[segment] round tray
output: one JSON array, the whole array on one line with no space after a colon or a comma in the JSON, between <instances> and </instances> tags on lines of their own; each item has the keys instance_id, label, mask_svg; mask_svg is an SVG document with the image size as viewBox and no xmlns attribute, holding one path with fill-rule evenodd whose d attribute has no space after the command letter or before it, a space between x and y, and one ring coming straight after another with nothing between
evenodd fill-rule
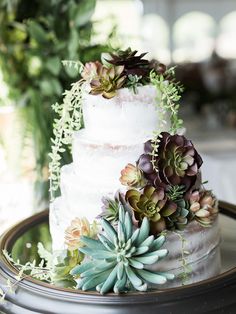
<instances>
[{"instance_id":1,"label":"round tray","mask_svg":"<svg viewBox=\"0 0 236 314\"><path fill-rule=\"evenodd\" d=\"M0 304L0 313L26 314L31 313L82 314L135 314L143 313L146 311L150 314L164 314L173 313L178 314L201 313L235 313L236 305L236 234L235 230L236 226L236 206L224 202L220 202L220 221L222 232L221 250L222 260L222 270L221 274L212 278L193 284L171 289L161 290L144 293L131 293L120 295L110 294L103 296L95 292L85 292L59 288L39 281L32 278L24 279L16 284L15 293L7 293L4 302ZM47 242L48 236L48 211L44 211L25 220L13 227L3 234L0 240L0 287L4 287L7 281L16 282L15 277L18 273L17 269L9 262L2 252L2 249L12 253L15 258L17 257L26 261L31 256L35 256L34 251L35 246L38 241Z\"/></svg>"}]
</instances>

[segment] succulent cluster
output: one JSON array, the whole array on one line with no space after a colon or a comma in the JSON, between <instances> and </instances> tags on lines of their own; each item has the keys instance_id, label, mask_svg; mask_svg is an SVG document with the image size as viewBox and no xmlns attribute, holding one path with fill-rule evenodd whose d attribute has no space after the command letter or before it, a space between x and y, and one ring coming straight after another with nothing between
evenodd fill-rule
<instances>
[{"instance_id":1,"label":"succulent cluster","mask_svg":"<svg viewBox=\"0 0 236 314\"><path fill-rule=\"evenodd\" d=\"M213 221L218 211L216 200L212 193L203 189L201 182L200 168L202 164L202 160L191 141L182 135L172 135L166 132L162 132L157 139L158 145L153 145L153 141L147 141L144 145L144 152L139 158L136 165L128 164L121 172L120 182L129 188L125 196L126 201L133 213L133 223L140 226L145 216L150 221L151 229L151 234L156 235L165 229L174 230L183 230L190 221L194 219L204 226L210 225Z\"/></svg>"},{"instance_id":2,"label":"succulent cluster","mask_svg":"<svg viewBox=\"0 0 236 314\"><path fill-rule=\"evenodd\" d=\"M112 291L118 293L129 290L147 291L148 283L158 284L164 284L168 280L174 279L174 275L168 273L154 272L147 270L145 266L154 264L160 259L165 257L169 252L165 249L161 248L166 239L163 235L157 238L149 234L149 222L147 218L143 219L140 229L134 230L130 215L121 204L119 211L119 216L117 230L105 219L102 220L103 233L98 234L98 241L88 237L82 237L81 239L85 246L79 249L83 254L91 257L91 261L77 266L71 271L71 275L80 277L78 285L82 290L88 290L95 289L102 294Z\"/></svg>"},{"instance_id":3,"label":"succulent cluster","mask_svg":"<svg viewBox=\"0 0 236 314\"><path fill-rule=\"evenodd\" d=\"M149 61L144 59L145 53L138 55L136 50L132 52L131 48L124 50L120 50L116 52L102 55L102 64L100 61L90 62L86 63L81 74L83 79L89 83L91 88L90 94L95 95L101 94L105 98L111 98L115 96L117 90L123 87L127 87L131 88L136 92L137 86L148 84L150 81L150 73L153 71L158 74L164 74L166 70L166 66L155 60Z\"/></svg>"}]
</instances>

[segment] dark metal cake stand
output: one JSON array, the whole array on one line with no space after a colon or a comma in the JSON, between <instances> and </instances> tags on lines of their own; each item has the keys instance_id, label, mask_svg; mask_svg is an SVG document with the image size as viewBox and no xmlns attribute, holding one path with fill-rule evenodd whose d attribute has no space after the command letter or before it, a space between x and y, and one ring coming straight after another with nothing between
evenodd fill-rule
<instances>
[{"instance_id":1,"label":"dark metal cake stand","mask_svg":"<svg viewBox=\"0 0 236 314\"><path fill-rule=\"evenodd\" d=\"M132 293L120 295L109 294L102 296L95 292L85 292L59 288L36 280L32 278L27 278L17 283L15 293L7 293L4 302L0 304L0 313L12 313L16 314L39 313L74 314L137 314L141 313L154 314L167 314L212 313L221 313L232 314L236 313L236 206L224 202L220 202L220 207L221 211L220 218L222 233L221 253L222 257L222 270L221 274L212 278L197 283L176 288L143 293ZM17 270L7 259L1 251L6 250L22 260L26 260L31 256L36 243L46 237L48 233L48 211L44 211L25 220L10 229L2 235L0 245L0 287L4 288L8 279L14 284Z\"/></svg>"}]
</instances>

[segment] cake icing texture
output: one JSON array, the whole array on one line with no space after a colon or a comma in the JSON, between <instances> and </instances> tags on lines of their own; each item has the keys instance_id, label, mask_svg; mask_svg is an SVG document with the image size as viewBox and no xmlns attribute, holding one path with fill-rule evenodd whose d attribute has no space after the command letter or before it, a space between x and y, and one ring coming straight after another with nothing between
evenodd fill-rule
<instances>
[{"instance_id":1,"label":"cake icing texture","mask_svg":"<svg viewBox=\"0 0 236 314\"><path fill-rule=\"evenodd\" d=\"M81 81L75 83L65 97L63 105L57 109L62 118L57 120L54 145L52 149L51 178L52 183L57 180L59 152L63 150L63 144L72 142L72 152L73 162L62 167L60 173L60 196L52 199L50 210L50 228L54 254L59 255L66 251L66 261L74 260L64 276L79 289L88 290L95 289L103 294L112 291L119 293L130 290L145 291L150 288L168 288L205 279L218 273L220 269L220 259L219 246L220 238L217 201L212 192L205 189L201 181L200 169L203 162L193 143L178 131L182 124L178 116L180 86L173 78L173 69L168 69L162 64L144 59L145 54L138 54L130 49L107 54L102 57L103 63L99 61L86 63L83 69ZM51 192L58 187L51 186ZM80 129L83 120L84 128Z\"/></svg>"},{"instance_id":2,"label":"cake icing texture","mask_svg":"<svg viewBox=\"0 0 236 314\"><path fill-rule=\"evenodd\" d=\"M71 221L75 217L81 217L85 216L92 222L100 213L102 205L102 197L107 196L112 197L118 189L125 191L126 189L119 181L121 171L126 164L137 159L137 156L141 155L143 151L143 143L148 139L152 137L153 133L160 122L156 111L155 104L156 93L154 86L142 86L138 87L137 94L126 88L119 91L118 95L111 99L105 99L99 95L87 95L83 101L84 121L85 127L84 129L74 133L72 148L73 163L62 167L61 172L61 199L57 200L57 224L61 224L65 217L65 210ZM64 248L64 240L61 244L56 237L52 236L53 244L53 248L59 250ZM55 209L54 203L51 204L50 216L53 217ZM162 129L169 129L168 124ZM59 213L61 206L61 218Z\"/></svg>"}]
</instances>

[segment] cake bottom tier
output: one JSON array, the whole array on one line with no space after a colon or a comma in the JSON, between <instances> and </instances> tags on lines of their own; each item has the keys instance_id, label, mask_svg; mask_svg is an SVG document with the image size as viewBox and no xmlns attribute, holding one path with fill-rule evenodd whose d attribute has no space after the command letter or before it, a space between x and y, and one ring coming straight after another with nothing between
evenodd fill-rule
<instances>
[{"instance_id":1,"label":"cake bottom tier","mask_svg":"<svg viewBox=\"0 0 236 314\"><path fill-rule=\"evenodd\" d=\"M175 273L176 279L169 282L163 286L158 286L158 288L173 287L181 285L184 283L188 284L206 279L219 273L221 264L220 261L220 251L219 247L220 239L220 229L218 219L216 219L210 228L202 227L198 222L194 221L188 224L184 231L179 232L168 231L166 235L166 241L163 247L168 249L169 253L167 257L159 261L150 267L153 271L168 272ZM66 249L64 242L65 229L70 225L72 219L74 219L64 205L63 198L60 197L54 201L50 209L50 230L52 238L52 247L55 254L59 251Z\"/></svg>"}]
</instances>

